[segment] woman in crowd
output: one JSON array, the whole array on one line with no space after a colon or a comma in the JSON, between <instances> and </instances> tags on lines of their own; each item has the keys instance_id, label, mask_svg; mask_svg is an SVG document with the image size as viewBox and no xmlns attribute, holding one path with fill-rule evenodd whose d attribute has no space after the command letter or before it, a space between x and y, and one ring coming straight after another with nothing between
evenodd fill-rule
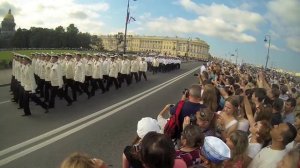
<instances>
[{"instance_id":1,"label":"woman in crowd","mask_svg":"<svg viewBox=\"0 0 300 168\"><path fill-rule=\"evenodd\" d=\"M207 84L204 86L204 90L202 96L202 100L204 105L209 108L214 112L216 112L218 107L218 103L216 90L214 86L211 84Z\"/></svg>"},{"instance_id":2,"label":"woman in crowd","mask_svg":"<svg viewBox=\"0 0 300 168\"><path fill-rule=\"evenodd\" d=\"M60 168L107 168L106 164L100 159L96 159L96 158L91 159L88 155L80 153L73 153L64 160L61 165Z\"/></svg>"},{"instance_id":3,"label":"woman in crowd","mask_svg":"<svg viewBox=\"0 0 300 168\"><path fill-rule=\"evenodd\" d=\"M126 146L123 152L122 161L122 167L125 168L143 168L143 165L140 159L139 153L140 151L140 143L143 138L147 133L152 131L156 132L160 132L160 128L157 121L149 117L145 117L140 120L137 125L137 135L132 144L133 145L127 146Z\"/></svg>"},{"instance_id":4,"label":"woman in crowd","mask_svg":"<svg viewBox=\"0 0 300 168\"><path fill-rule=\"evenodd\" d=\"M239 130L237 130L230 134L230 136L226 139L226 143L229 148L230 148L231 152L231 159L224 162L224 168L244 168L245 166L245 152L248 146L248 141L247 137L248 137L247 133Z\"/></svg>"},{"instance_id":5,"label":"woman in crowd","mask_svg":"<svg viewBox=\"0 0 300 168\"><path fill-rule=\"evenodd\" d=\"M227 136L228 138L230 134L236 130L237 130L238 124L238 122L236 118L237 117L237 113L239 109L239 102L238 100L231 97L230 97L226 100L225 105L222 111L217 112L218 115L217 116L218 119L216 121L217 131L220 135L221 139L226 140Z\"/></svg>"},{"instance_id":6,"label":"woman in crowd","mask_svg":"<svg viewBox=\"0 0 300 168\"><path fill-rule=\"evenodd\" d=\"M176 151L176 156L183 159L188 167L195 166L199 166L200 164L200 147L202 147L204 142L204 136L202 132L201 128L196 125L189 125L187 126L186 126L181 134L181 141L180 139L181 144L180 149Z\"/></svg>"}]
</instances>

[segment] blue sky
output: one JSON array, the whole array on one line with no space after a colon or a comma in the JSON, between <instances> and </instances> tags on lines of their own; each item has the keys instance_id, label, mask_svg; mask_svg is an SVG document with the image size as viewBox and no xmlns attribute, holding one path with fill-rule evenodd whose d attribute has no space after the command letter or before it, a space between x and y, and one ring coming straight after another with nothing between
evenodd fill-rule
<instances>
[{"instance_id":1,"label":"blue sky","mask_svg":"<svg viewBox=\"0 0 300 168\"><path fill-rule=\"evenodd\" d=\"M234 59L231 55L236 53L236 48L238 52L238 62L242 61L259 65L264 65L266 61L267 51L267 44L264 40L266 34L271 35L271 44L269 65L291 71L300 72L300 0L263 0L258 1L248 0L240 0L238 1L228 0L140 0L135 1L130 0L130 13L137 20L129 24L128 28L129 34L146 35L173 36L199 38L207 42L210 46L210 53L214 56L222 57L228 59ZM65 27L73 22L82 32L89 32L93 34L110 34L120 32L124 32L127 0L53 0L49 2L41 0L33 0L29 1L19 0L0 0L0 16L7 13L8 8L12 8L17 27L28 28L32 26L54 28L60 25Z\"/></svg>"}]
</instances>

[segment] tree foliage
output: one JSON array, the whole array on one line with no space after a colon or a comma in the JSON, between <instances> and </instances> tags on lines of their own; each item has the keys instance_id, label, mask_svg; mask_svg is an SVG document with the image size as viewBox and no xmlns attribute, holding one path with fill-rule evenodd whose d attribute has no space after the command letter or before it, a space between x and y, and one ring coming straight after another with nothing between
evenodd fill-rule
<instances>
[{"instance_id":1,"label":"tree foliage","mask_svg":"<svg viewBox=\"0 0 300 168\"><path fill-rule=\"evenodd\" d=\"M66 29L60 25L54 29L43 28L37 27L32 27L28 30L19 28L13 36L10 41L10 45L0 45L0 48L8 47L17 48L92 48L103 49L102 41L99 37L90 35L89 33L84 33L80 32L78 28L74 24L70 24Z\"/></svg>"}]
</instances>

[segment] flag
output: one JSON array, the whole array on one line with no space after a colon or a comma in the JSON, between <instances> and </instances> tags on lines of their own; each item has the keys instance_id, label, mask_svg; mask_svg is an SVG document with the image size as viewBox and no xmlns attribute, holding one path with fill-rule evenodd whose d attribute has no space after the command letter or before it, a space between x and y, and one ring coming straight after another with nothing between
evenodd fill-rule
<instances>
[{"instance_id":1,"label":"flag","mask_svg":"<svg viewBox=\"0 0 300 168\"><path fill-rule=\"evenodd\" d=\"M128 22L129 24L132 20L132 22L137 20L133 17L130 17Z\"/></svg>"}]
</instances>

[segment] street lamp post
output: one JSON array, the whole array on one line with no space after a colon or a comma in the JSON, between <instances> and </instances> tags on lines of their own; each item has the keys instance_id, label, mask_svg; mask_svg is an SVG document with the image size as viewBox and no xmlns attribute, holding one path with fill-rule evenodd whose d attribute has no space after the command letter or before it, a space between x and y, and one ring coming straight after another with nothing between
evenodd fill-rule
<instances>
[{"instance_id":1,"label":"street lamp post","mask_svg":"<svg viewBox=\"0 0 300 168\"><path fill-rule=\"evenodd\" d=\"M271 40L271 36L269 35L265 35L264 43L265 42L269 42L268 47L267 57L265 67L266 70L267 68L269 57L269 53ZM268 36L268 40L267 38Z\"/></svg>"},{"instance_id":2,"label":"street lamp post","mask_svg":"<svg viewBox=\"0 0 300 168\"><path fill-rule=\"evenodd\" d=\"M123 53L125 54L126 53L127 41L127 29L130 12L129 14L129 1L131 0L128 0L127 7L126 19L125 23L125 27L124 42L124 48Z\"/></svg>"}]
</instances>

